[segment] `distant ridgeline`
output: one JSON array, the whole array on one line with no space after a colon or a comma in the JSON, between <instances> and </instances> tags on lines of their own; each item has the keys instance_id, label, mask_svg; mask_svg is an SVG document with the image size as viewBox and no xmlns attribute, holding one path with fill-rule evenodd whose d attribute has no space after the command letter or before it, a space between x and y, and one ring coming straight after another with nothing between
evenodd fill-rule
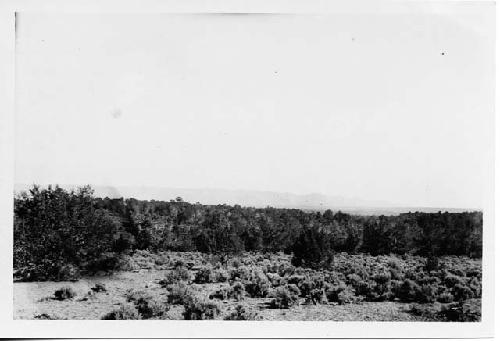
<instances>
[{"instance_id":1,"label":"distant ridgeline","mask_svg":"<svg viewBox=\"0 0 500 341\"><path fill-rule=\"evenodd\" d=\"M298 260L298 265L317 266L336 252L383 254L414 254L426 256L461 255L472 257L482 257L482 212L446 213L407 213L394 216L360 216L327 210L322 213L305 211L297 209L251 208L238 206L190 204L178 198L169 202L150 200L94 198L92 189L87 186L71 192L58 187L39 188L35 186L28 191L16 196L14 203L14 269L24 269L36 266L38 271L51 272L68 265L87 270L109 266L101 262L111 262L102 255L117 254L137 249L208 252L213 253L232 253L246 251L293 253ZM309 255L316 255L311 262L304 261Z\"/></svg>"}]
</instances>

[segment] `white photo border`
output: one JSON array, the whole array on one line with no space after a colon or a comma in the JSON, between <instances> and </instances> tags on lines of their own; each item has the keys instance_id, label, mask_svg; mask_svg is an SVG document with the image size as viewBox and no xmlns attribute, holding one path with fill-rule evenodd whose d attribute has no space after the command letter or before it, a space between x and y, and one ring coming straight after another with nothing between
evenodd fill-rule
<instances>
[{"instance_id":1,"label":"white photo border","mask_svg":"<svg viewBox=\"0 0 500 341\"><path fill-rule=\"evenodd\" d=\"M495 240L498 236L494 234L495 221L494 148L488 150L490 169L486 179L489 186L484 209L483 245L483 310L482 321L477 323L396 322L260 321L118 321L113 322L85 320L79 321L31 321L13 319L12 234L14 155L15 77L15 26L14 13L20 12L93 13L309 13L390 13L419 12L447 13L459 11L470 11L487 9L495 16L495 2L461 2L443 1L435 2L413 1L351 1L347 2L317 1L265 1L197 0L193 1L159 0L142 1L138 0L79 1L57 0L42 1L4 1L0 3L0 173L0 249L2 253L0 268L4 276L0 276L0 337L9 338L151 338L321 338L463 338L492 337L494 327L494 280L495 272L494 252Z\"/></svg>"}]
</instances>

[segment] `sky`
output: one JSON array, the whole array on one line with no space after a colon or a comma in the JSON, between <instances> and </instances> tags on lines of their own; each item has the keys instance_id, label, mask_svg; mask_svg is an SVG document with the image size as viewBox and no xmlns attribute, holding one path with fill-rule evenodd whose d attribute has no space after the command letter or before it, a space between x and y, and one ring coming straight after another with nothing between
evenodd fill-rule
<instances>
[{"instance_id":1,"label":"sky","mask_svg":"<svg viewBox=\"0 0 500 341\"><path fill-rule=\"evenodd\" d=\"M16 58L15 183L47 183L261 190L302 194L315 193L387 202L400 206L481 208L485 199L493 154L494 84L494 7L476 3L473 11L454 13L452 2L446 14L436 10L387 14L379 13L314 15L128 14L60 14L22 13L17 16Z\"/></svg>"}]
</instances>

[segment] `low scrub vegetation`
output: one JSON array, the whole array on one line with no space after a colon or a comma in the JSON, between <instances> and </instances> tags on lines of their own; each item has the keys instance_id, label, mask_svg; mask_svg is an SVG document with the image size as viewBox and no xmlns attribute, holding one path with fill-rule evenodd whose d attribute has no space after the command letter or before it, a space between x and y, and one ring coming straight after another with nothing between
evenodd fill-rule
<instances>
[{"instance_id":1,"label":"low scrub vegetation","mask_svg":"<svg viewBox=\"0 0 500 341\"><path fill-rule=\"evenodd\" d=\"M190 204L179 200L168 202L94 198L89 187L69 192L58 187L43 189L36 187L15 198L14 235L14 259L15 279L23 281L75 281L82 276L103 276L121 271L157 271L161 276L155 280L162 297L152 296L147 287L126 292L122 306L106 314L102 319L167 319L172 310L182 309L182 318L191 320L208 319L248 320L257 318L246 302L260 302L260 307L290 311L302 306L332 306L370 302L395 302L414 305L409 312L424 319L445 321L478 321L481 316L482 277L481 260L482 216L481 212L449 213L409 213L391 217L354 216L340 212L305 212L300 210L243 208L239 206ZM86 300L111 294L102 282L91 287ZM62 301L75 297L76 293L68 286L55 291L53 299ZM233 309L229 311L223 309L229 301Z\"/></svg>"},{"instance_id":2,"label":"low scrub vegetation","mask_svg":"<svg viewBox=\"0 0 500 341\"><path fill-rule=\"evenodd\" d=\"M123 293L123 305L108 313L103 319L172 319L173 317L193 320L208 319L251 320L260 318L259 309L285 310L297 310L304 306L321 306L328 307L369 302L394 302L410 306L405 311L422 320L433 321L479 321L481 317L481 283L482 273L480 261L461 256L438 257L436 266L429 270L426 257L406 255L402 257L395 255L350 255L346 253L337 254L334 262L329 269L316 269L292 265L292 257L282 253L249 253L231 256L226 266L210 266L211 255L194 253L170 253L166 262L162 266L170 270L158 271L157 285L152 292L149 288L131 289ZM58 289L49 300L65 300L74 298L77 294L69 285ZM90 287L88 299L93 299L94 295L106 295L111 292L107 285L98 282ZM217 273L227 274L222 281L218 279ZM131 260L137 257L132 253ZM144 258L142 253L136 256ZM140 271L152 271L145 268Z\"/></svg>"}]
</instances>

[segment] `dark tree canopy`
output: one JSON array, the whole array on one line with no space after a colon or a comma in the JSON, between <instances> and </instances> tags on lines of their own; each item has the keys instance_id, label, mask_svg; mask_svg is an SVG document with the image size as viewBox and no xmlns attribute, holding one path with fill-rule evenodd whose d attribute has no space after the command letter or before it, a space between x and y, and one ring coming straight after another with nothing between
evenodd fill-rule
<instances>
[{"instance_id":1,"label":"dark tree canopy","mask_svg":"<svg viewBox=\"0 0 500 341\"><path fill-rule=\"evenodd\" d=\"M136 249L183 251L197 251L213 253L236 253L244 251L285 252L295 254L294 263L312 267L328 266L335 252L382 254L417 254L429 257L444 255L466 255L472 257L482 257L482 212L447 213L407 213L394 216L361 216L327 210L323 212L307 212L299 209L259 208L223 205L205 205L188 203L179 198L169 201L126 199L95 198L90 187L69 191L56 187L40 188L35 186L28 192L17 196L14 201L14 268L25 268L42 266L58 268L65 264L71 264L80 269L84 269L107 253L127 252Z\"/></svg>"}]
</instances>

